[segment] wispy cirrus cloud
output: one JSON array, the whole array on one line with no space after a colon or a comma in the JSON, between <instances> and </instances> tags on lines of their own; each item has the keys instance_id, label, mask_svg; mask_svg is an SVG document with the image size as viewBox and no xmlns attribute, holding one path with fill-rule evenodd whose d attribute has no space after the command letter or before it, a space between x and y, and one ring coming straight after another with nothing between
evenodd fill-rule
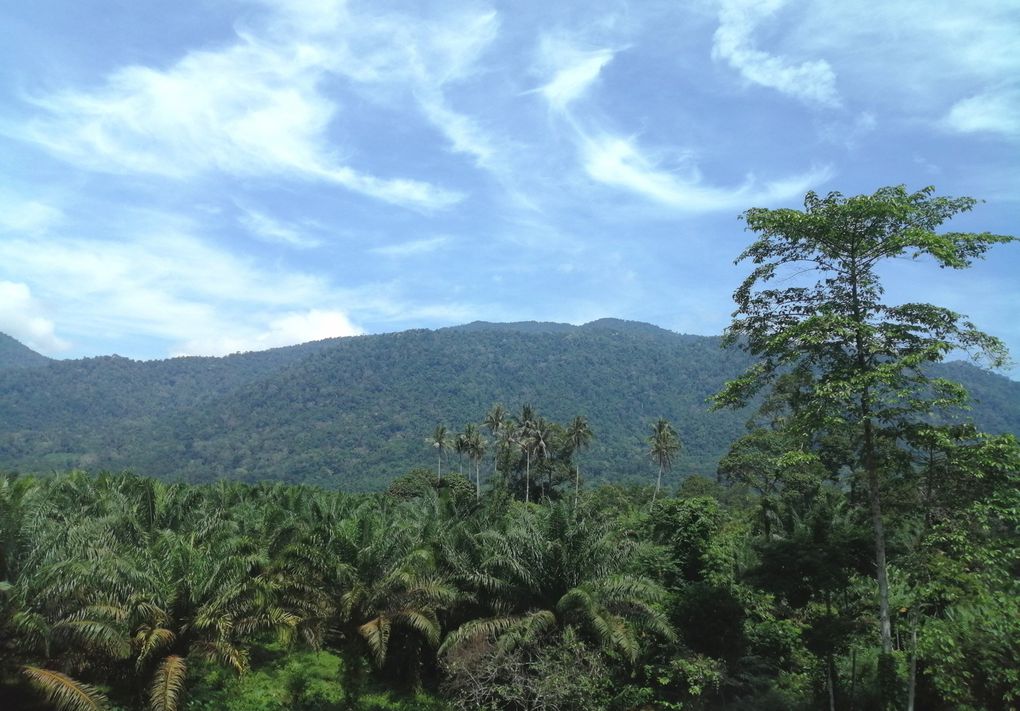
<instances>
[{"instance_id":1,"label":"wispy cirrus cloud","mask_svg":"<svg viewBox=\"0 0 1020 711\"><path fill-rule=\"evenodd\" d=\"M321 91L320 84L330 68L330 55L321 48L301 43L301 38L284 45L267 42L255 36L241 35L235 44L218 51L192 51L166 70L133 65L116 70L96 89L68 89L30 99L41 114L15 134L71 162L97 171L150 174L181 179L212 171L241 177L286 178L331 183L385 202L417 208L440 209L460 201L461 193L417 179L381 177L349 166L327 135L331 124L339 120L337 103Z\"/></svg>"},{"instance_id":2,"label":"wispy cirrus cloud","mask_svg":"<svg viewBox=\"0 0 1020 711\"><path fill-rule=\"evenodd\" d=\"M592 178L602 183L622 188L672 208L686 212L707 212L726 209L742 209L753 203L769 204L802 194L832 178L832 170L828 167L814 168L804 173L762 183L750 175L741 185L731 188L707 185L693 162L680 170L667 170L662 168L657 161L645 154L632 139L616 135L602 135L583 139L582 154L585 169Z\"/></svg>"},{"instance_id":3,"label":"wispy cirrus cloud","mask_svg":"<svg viewBox=\"0 0 1020 711\"><path fill-rule=\"evenodd\" d=\"M242 212L238 220L245 229L257 239L270 243L280 244L300 249L310 249L321 245L321 240L308 235L308 230L299 225L285 222L275 219L259 211L241 207Z\"/></svg>"},{"instance_id":4,"label":"wispy cirrus cloud","mask_svg":"<svg viewBox=\"0 0 1020 711\"><path fill-rule=\"evenodd\" d=\"M829 63L822 58L797 62L759 49L753 36L759 24L773 16L786 4L786 0L722 0L719 13L719 25L713 37L713 57L725 61L751 83L773 89L809 104L830 108L838 107L843 103L836 88L836 75Z\"/></svg>"},{"instance_id":5,"label":"wispy cirrus cloud","mask_svg":"<svg viewBox=\"0 0 1020 711\"><path fill-rule=\"evenodd\" d=\"M18 199L0 194L0 233L7 232L14 234L22 234L42 233L64 220L63 211L43 201Z\"/></svg>"},{"instance_id":6,"label":"wispy cirrus cloud","mask_svg":"<svg viewBox=\"0 0 1020 711\"><path fill-rule=\"evenodd\" d=\"M580 47L574 42L562 37L547 35L540 40L539 51L540 63L551 76L550 80L538 89L553 110L563 112L576 100L582 97L588 89L598 78L603 68L611 62L618 50L608 48L588 49Z\"/></svg>"},{"instance_id":7,"label":"wispy cirrus cloud","mask_svg":"<svg viewBox=\"0 0 1020 711\"><path fill-rule=\"evenodd\" d=\"M449 245L451 239L447 236L437 236L429 238L417 239L370 249L371 253L390 258L402 258L431 253L444 248Z\"/></svg>"},{"instance_id":8,"label":"wispy cirrus cloud","mask_svg":"<svg viewBox=\"0 0 1020 711\"><path fill-rule=\"evenodd\" d=\"M473 76L480 59L498 37L500 23L498 13L489 9L449 11L426 20L418 16L339 3L311 1L285 4L264 3L269 10L264 26L265 35L285 44L293 44L298 37L306 49L315 48L316 59L327 73L345 78L373 98L387 102L400 95L408 95L421 115L447 140L450 151L470 156L480 168L499 169L500 142L484 130L477 120L454 107L447 95L448 89Z\"/></svg>"},{"instance_id":9,"label":"wispy cirrus cloud","mask_svg":"<svg viewBox=\"0 0 1020 711\"><path fill-rule=\"evenodd\" d=\"M678 211L696 213L744 207L750 202L769 203L799 195L832 177L833 171L829 166L815 167L803 173L762 182L750 174L740 186L730 187L712 185L705 180L697 164L686 151L673 149L670 153L683 155L679 166L673 169L663 168L663 161L639 146L636 138L613 130L599 112L577 109L574 105L588 95L604 69L618 53L612 49L591 49L579 46L567 37L544 37L539 44L540 63L552 78L539 89L551 110L562 119L576 147L583 170L589 178L601 184L618 188Z\"/></svg>"}]
</instances>

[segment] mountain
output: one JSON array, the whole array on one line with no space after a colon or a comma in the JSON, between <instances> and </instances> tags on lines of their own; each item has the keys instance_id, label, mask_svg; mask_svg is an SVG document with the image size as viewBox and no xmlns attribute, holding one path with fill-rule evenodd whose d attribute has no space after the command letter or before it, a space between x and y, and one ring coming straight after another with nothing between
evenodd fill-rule
<instances>
[{"instance_id":1,"label":"mountain","mask_svg":"<svg viewBox=\"0 0 1020 711\"><path fill-rule=\"evenodd\" d=\"M0 333L0 370L27 368L45 366L52 360L32 350L15 339L3 333Z\"/></svg>"},{"instance_id":2,"label":"mountain","mask_svg":"<svg viewBox=\"0 0 1020 711\"><path fill-rule=\"evenodd\" d=\"M355 490L378 489L413 466L435 466L434 452L424 440L438 422L458 431L466 422L479 422L495 401L515 411L528 402L546 417L562 423L581 413L589 419L597 439L580 457L582 471L593 479L650 480L654 470L644 442L653 419L664 415L674 423L685 446L675 472L710 474L730 442L744 431L745 412L709 412L704 401L748 363L743 352L720 350L720 338L676 334L649 324L606 319L579 326L545 323L485 324L326 340L287 348L215 358L186 358L141 362L113 356L51 363L48 367L0 371L0 469L33 470L74 467L121 469L197 482L222 478L303 482ZM962 364L950 364L951 376L962 380L981 400L973 413L978 425L990 431L1020 432L1020 384Z\"/></svg>"}]
</instances>

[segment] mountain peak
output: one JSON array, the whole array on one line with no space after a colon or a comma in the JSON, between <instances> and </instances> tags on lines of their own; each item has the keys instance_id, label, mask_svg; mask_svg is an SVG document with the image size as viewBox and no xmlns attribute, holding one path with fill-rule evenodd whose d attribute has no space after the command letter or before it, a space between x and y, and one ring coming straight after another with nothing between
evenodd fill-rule
<instances>
[{"instance_id":1,"label":"mountain peak","mask_svg":"<svg viewBox=\"0 0 1020 711\"><path fill-rule=\"evenodd\" d=\"M0 370L44 366L52 361L47 357L34 351L9 335L0 332Z\"/></svg>"},{"instance_id":2,"label":"mountain peak","mask_svg":"<svg viewBox=\"0 0 1020 711\"><path fill-rule=\"evenodd\" d=\"M580 329L607 331L624 334L653 335L677 335L673 332L653 324L616 318L602 318L584 324Z\"/></svg>"}]
</instances>

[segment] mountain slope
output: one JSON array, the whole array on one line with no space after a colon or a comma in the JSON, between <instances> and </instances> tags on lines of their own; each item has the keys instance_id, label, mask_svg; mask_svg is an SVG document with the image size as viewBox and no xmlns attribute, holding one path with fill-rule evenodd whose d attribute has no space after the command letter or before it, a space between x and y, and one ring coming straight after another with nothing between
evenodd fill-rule
<instances>
[{"instance_id":1,"label":"mountain slope","mask_svg":"<svg viewBox=\"0 0 1020 711\"><path fill-rule=\"evenodd\" d=\"M335 339L283 349L218 358L191 358L142 363L114 357L55 362L48 368L0 372L0 468L43 469L77 466L120 469L199 482L221 478L297 481L354 489L377 489L412 466L435 466L434 453L424 440L439 421L455 430L481 419L494 401L514 410L529 402L545 417L564 423L578 413L588 417L597 439L580 457L583 472L594 478L647 479L654 472L644 439L653 420L661 415L673 421L685 445L676 472L712 473L717 459L742 431L745 413L708 413L704 400L747 364L744 353L720 351L718 338L681 335L646 324L606 319L579 327L562 324L470 324L466 327ZM1020 431L1020 384L965 365L953 365L952 377L960 377L983 401L974 411L979 425L992 431Z\"/></svg>"},{"instance_id":2,"label":"mountain slope","mask_svg":"<svg viewBox=\"0 0 1020 711\"><path fill-rule=\"evenodd\" d=\"M37 367L44 366L51 362L51 359L32 350L7 334L0 333L0 371L8 369Z\"/></svg>"}]
</instances>

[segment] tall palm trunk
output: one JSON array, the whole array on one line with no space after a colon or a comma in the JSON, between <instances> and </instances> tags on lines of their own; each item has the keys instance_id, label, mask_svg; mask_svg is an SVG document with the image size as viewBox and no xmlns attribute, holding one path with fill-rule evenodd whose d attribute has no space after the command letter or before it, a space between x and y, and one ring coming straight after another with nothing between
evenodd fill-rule
<instances>
[{"instance_id":1,"label":"tall palm trunk","mask_svg":"<svg viewBox=\"0 0 1020 711\"><path fill-rule=\"evenodd\" d=\"M663 472L664 466L660 463L656 488L653 494L652 504L654 505L658 494L661 487L661 480Z\"/></svg>"},{"instance_id":2,"label":"tall palm trunk","mask_svg":"<svg viewBox=\"0 0 1020 711\"><path fill-rule=\"evenodd\" d=\"M575 493L574 506L576 511L579 501L579 465L575 465Z\"/></svg>"},{"instance_id":3,"label":"tall palm trunk","mask_svg":"<svg viewBox=\"0 0 1020 711\"><path fill-rule=\"evenodd\" d=\"M530 503L530 449L526 449L526 503Z\"/></svg>"}]
</instances>

